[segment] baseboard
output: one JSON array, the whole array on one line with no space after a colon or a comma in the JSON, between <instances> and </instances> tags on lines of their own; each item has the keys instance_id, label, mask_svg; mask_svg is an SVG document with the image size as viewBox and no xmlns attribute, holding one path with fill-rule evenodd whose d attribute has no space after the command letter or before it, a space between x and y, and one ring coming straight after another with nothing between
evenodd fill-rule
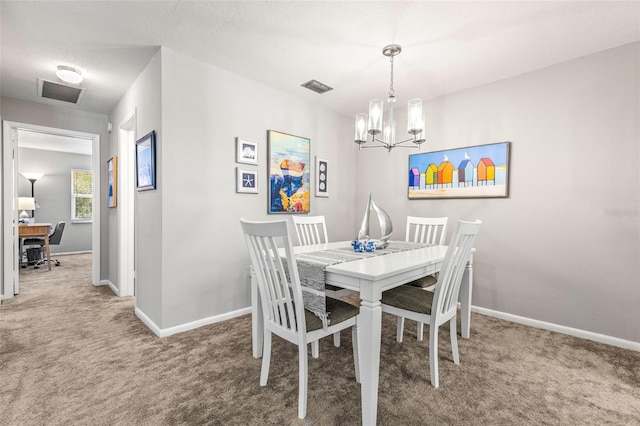
<instances>
[{"instance_id":1,"label":"baseboard","mask_svg":"<svg viewBox=\"0 0 640 426\"><path fill-rule=\"evenodd\" d=\"M94 286L98 286L107 285L112 290L115 295L120 296L119 289L109 280L101 280L99 283L95 284L94 285Z\"/></svg>"},{"instance_id":2,"label":"baseboard","mask_svg":"<svg viewBox=\"0 0 640 426\"><path fill-rule=\"evenodd\" d=\"M90 250L86 251L82 251L68 252L61 252L57 253L51 252L50 254L52 257L55 256L76 255L79 254L90 254L93 252Z\"/></svg>"},{"instance_id":3,"label":"baseboard","mask_svg":"<svg viewBox=\"0 0 640 426\"><path fill-rule=\"evenodd\" d=\"M167 337L171 335L195 329L204 326L220 322L251 313L251 307L249 307L219 315L206 318L164 329L159 327L137 307L135 309L135 313L138 318L159 337Z\"/></svg>"},{"instance_id":4,"label":"baseboard","mask_svg":"<svg viewBox=\"0 0 640 426\"><path fill-rule=\"evenodd\" d=\"M502 312L476 306L471 307L472 312L476 312L485 315L516 323L569 335L626 349L634 350L640 352L640 343L622 339L610 336L573 328L537 320Z\"/></svg>"}]
</instances>

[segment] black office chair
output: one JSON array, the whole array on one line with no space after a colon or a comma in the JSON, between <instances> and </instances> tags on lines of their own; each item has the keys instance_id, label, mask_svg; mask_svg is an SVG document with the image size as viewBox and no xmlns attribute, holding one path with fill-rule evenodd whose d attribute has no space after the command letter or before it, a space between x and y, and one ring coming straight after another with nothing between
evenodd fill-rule
<instances>
[{"instance_id":1,"label":"black office chair","mask_svg":"<svg viewBox=\"0 0 640 426\"><path fill-rule=\"evenodd\" d=\"M34 266L34 269L38 269L42 264L49 260L46 258L44 238L26 238L23 242L23 247L33 246L37 246L36 248L40 254ZM65 222L60 221L62 222L58 222L53 232L49 236L49 245L58 245L60 244L65 225ZM60 266L59 260L55 259L51 259L52 262L54 262L55 266ZM24 264L23 267L27 267ZM26 249L28 254L28 249ZM29 263L31 260L29 258Z\"/></svg>"}]
</instances>

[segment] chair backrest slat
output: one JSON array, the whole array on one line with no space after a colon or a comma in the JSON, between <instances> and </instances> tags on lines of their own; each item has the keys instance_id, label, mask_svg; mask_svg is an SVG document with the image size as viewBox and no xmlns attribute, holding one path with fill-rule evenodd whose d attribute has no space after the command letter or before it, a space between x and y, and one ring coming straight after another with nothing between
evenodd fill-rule
<instances>
[{"instance_id":1,"label":"chair backrest slat","mask_svg":"<svg viewBox=\"0 0 640 426\"><path fill-rule=\"evenodd\" d=\"M458 226L456 231L451 237L443 263L438 278L435 289L434 300L432 308L432 315L438 315L446 313L457 307L458 296L463 275L476 237L480 229L481 221L477 220L474 222L458 221Z\"/></svg>"},{"instance_id":2,"label":"chair backrest slat","mask_svg":"<svg viewBox=\"0 0 640 426\"><path fill-rule=\"evenodd\" d=\"M448 217L434 217L436 218L421 217L407 216L406 234L405 241L427 243L437 245L443 245L445 240L447 227Z\"/></svg>"},{"instance_id":3,"label":"chair backrest slat","mask_svg":"<svg viewBox=\"0 0 640 426\"><path fill-rule=\"evenodd\" d=\"M299 277L290 239L288 235L286 220L267 222L258 222L241 219L243 229L259 290L265 321L294 332L306 332L302 294ZM277 251L280 246L285 249L284 261Z\"/></svg>"},{"instance_id":4,"label":"chair backrest slat","mask_svg":"<svg viewBox=\"0 0 640 426\"><path fill-rule=\"evenodd\" d=\"M292 220L295 228L299 243L302 246L307 245L320 244L328 242L327 230L324 216L292 216Z\"/></svg>"}]
</instances>

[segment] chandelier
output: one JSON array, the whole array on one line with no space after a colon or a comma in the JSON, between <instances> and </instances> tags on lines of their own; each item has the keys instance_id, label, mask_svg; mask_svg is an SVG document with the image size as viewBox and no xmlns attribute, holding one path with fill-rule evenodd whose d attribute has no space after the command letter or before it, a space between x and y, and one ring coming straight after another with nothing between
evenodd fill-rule
<instances>
[{"instance_id":1,"label":"chandelier","mask_svg":"<svg viewBox=\"0 0 640 426\"><path fill-rule=\"evenodd\" d=\"M389 94L387 100L388 105L386 118L384 115L384 101L380 99L373 99L369 101L369 114L361 113L356 114L355 129L355 141L358 145L359 149L380 147L385 148L390 152L394 147L417 148L425 141L423 133L425 120L423 114L421 99L412 99L408 101L407 110L407 131L412 137L401 141L395 139L396 134L394 114L394 104L396 100L393 84L393 60L401 51L401 45L392 44L384 47L382 51L384 56L389 57L391 66ZM366 145L368 136L371 135L371 145Z\"/></svg>"}]
</instances>

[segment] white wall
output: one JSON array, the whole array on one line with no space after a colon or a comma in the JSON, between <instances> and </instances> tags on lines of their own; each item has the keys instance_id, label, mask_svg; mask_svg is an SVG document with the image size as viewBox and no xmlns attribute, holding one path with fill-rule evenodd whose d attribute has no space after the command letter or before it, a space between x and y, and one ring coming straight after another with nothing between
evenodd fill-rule
<instances>
[{"instance_id":1,"label":"white wall","mask_svg":"<svg viewBox=\"0 0 640 426\"><path fill-rule=\"evenodd\" d=\"M135 306L157 325L161 324L162 313L161 309L162 293L162 200L162 166L157 169L157 190L136 192L134 196L135 212L135 245L136 293ZM114 126L105 160L118 154L118 125L132 114L136 112L136 140L154 130L156 131L157 164L161 164L162 157L163 125L161 117L161 67L159 50L108 117ZM117 215L120 207L108 209L109 237L109 279L116 287L120 288L118 281L118 224Z\"/></svg>"},{"instance_id":2,"label":"white wall","mask_svg":"<svg viewBox=\"0 0 640 426\"><path fill-rule=\"evenodd\" d=\"M427 103L427 141L421 150L429 151L506 141L512 141L510 198L496 199L407 200L408 154L417 152L397 149L389 155L383 150L364 150L357 155L357 170L360 175L374 165L377 171L358 181L356 211L361 218L367 191L372 190L375 201L391 215L395 229L393 237L402 239L407 215L448 216L451 220L480 218L483 224L477 243L473 305L640 343L640 152L640 43L635 43L440 98ZM401 115L397 120L401 129L406 119Z\"/></svg>"},{"instance_id":3,"label":"white wall","mask_svg":"<svg viewBox=\"0 0 640 426\"><path fill-rule=\"evenodd\" d=\"M166 48L162 48L162 105L163 141L160 171L163 192L162 209L162 273L163 313L162 328L223 314L250 306L248 267L250 262L239 222L241 217L259 220L290 219L288 215L267 215L267 130L271 129L311 138L311 158L318 154L329 161L333 172L330 198L311 198L311 215L327 214L330 239L351 238L354 227L352 210L355 153L342 148L351 140L351 121L310 103L193 59ZM241 137L260 142L259 167L235 164L235 137ZM239 166L258 169L259 194L236 194L235 189L235 170Z\"/></svg>"}]
</instances>

